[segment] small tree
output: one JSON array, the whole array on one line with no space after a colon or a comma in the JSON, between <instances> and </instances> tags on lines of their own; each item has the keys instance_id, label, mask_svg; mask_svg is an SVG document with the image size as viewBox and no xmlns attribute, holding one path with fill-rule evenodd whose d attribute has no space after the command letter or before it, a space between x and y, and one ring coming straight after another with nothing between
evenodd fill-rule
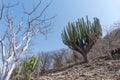
<instances>
[{"instance_id":1,"label":"small tree","mask_svg":"<svg viewBox=\"0 0 120 80\"><path fill-rule=\"evenodd\" d=\"M92 24L88 19L88 17L86 17L87 19L86 23L83 18L81 19L77 19L79 20L75 23L68 23L67 27L63 30L62 35L61 33L63 43L69 47L69 48L74 50L82 54L84 61L84 62L88 62L88 60L87 55L94 44L99 37L100 39L101 34L102 36L102 31L101 26L99 20L100 19L94 18L94 22Z\"/></svg>"},{"instance_id":2,"label":"small tree","mask_svg":"<svg viewBox=\"0 0 120 80\"><path fill-rule=\"evenodd\" d=\"M53 66L54 68L58 68L64 66L64 63L66 59L66 55L68 54L66 49L61 49L58 51L53 51L53 53L52 57L54 61Z\"/></svg>"},{"instance_id":3,"label":"small tree","mask_svg":"<svg viewBox=\"0 0 120 80\"><path fill-rule=\"evenodd\" d=\"M48 52L44 53L46 52L42 52L41 54L40 52L41 60L39 65L40 65L39 69L40 68L41 75L47 70L50 68L52 61L52 59L50 53Z\"/></svg>"},{"instance_id":4,"label":"small tree","mask_svg":"<svg viewBox=\"0 0 120 80\"><path fill-rule=\"evenodd\" d=\"M79 53L74 50L72 50L68 53L70 54L68 56L67 54L66 61L67 64L74 63L74 62L77 63L82 59Z\"/></svg>"}]
</instances>

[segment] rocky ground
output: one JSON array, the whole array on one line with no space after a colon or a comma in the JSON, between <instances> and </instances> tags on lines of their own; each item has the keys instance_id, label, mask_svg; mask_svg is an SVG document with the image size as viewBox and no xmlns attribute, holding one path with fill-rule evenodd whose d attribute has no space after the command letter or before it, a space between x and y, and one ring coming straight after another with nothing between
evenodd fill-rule
<instances>
[{"instance_id":1,"label":"rocky ground","mask_svg":"<svg viewBox=\"0 0 120 80\"><path fill-rule=\"evenodd\" d=\"M98 59L100 60L95 60L86 64L82 64L76 65L63 71L58 72L54 73L50 73L45 76L42 76L38 79L41 80L115 80L120 77L120 60L104 60L100 59L102 60Z\"/></svg>"},{"instance_id":2,"label":"rocky ground","mask_svg":"<svg viewBox=\"0 0 120 80\"><path fill-rule=\"evenodd\" d=\"M86 64L81 64L75 65L69 68L64 69L64 70L53 73L50 73L46 75L42 76L38 77L40 78L35 80L118 80L116 79L120 80L120 79L117 78L120 78L120 60L113 60L107 59L104 57L103 56L108 56L110 55L109 52L110 51L115 49L120 48L120 29L117 29L115 30L108 35L103 38L104 39L99 39L93 47L90 52L88 56L89 56L89 60L92 60L88 63ZM102 58L98 58L101 57L102 55Z\"/></svg>"}]
</instances>

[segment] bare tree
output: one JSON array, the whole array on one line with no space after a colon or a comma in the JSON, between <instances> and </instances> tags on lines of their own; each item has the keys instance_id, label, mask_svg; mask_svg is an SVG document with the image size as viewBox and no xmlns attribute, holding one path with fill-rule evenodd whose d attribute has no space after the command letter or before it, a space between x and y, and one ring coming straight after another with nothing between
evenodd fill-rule
<instances>
[{"instance_id":1,"label":"bare tree","mask_svg":"<svg viewBox=\"0 0 120 80\"><path fill-rule=\"evenodd\" d=\"M53 53L52 57L54 61L53 66L54 68L58 68L64 66L64 63L67 61L65 61L67 57L68 54L67 49L61 49L57 51L53 51L52 53Z\"/></svg>"},{"instance_id":2,"label":"bare tree","mask_svg":"<svg viewBox=\"0 0 120 80\"><path fill-rule=\"evenodd\" d=\"M44 52L40 53L41 58L40 67L41 74L42 74L51 67L52 59L50 53L51 52Z\"/></svg>"},{"instance_id":3,"label":"bare tree","mask_svg":"<svg viewBox=\"0 0 120 80\"><path fill-rule=\"evenodd\" d=\"M1 80L9 80L10 77L16 65L16 64L22 56L22 55L26 53L26 52L29 47L31 41L36 35L41 34L45 35L45 37L50 29L50 27L51 23L47 24L46 21L50 20L52 18L47 18L47 19L42 17L44 13L49 6L51 2L44 7L41 11L40 10L38 15L35 15L39 9L40 5L42 2L42 0L39 0L39 1L33 8L30 12L26 11L24 7L24 13L27 18L24 18L27 20L22 20L17 26L16 28L16 23L13 17L13 15L12 17L9 13L9 11L6 15L7 26L6 30L0 39L1 50L2 62L3 62L2 73ZM4 1L2 0L2 4L3 3L1 8L0 15L0 19L2 19L4 7ZM25 22L26 21L28 22Z\"/></svg>"}]
</instances>

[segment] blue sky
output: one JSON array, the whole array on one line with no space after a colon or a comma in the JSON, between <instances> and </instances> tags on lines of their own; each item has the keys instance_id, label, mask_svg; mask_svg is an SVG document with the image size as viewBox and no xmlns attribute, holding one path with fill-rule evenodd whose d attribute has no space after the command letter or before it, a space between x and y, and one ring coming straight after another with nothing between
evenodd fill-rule
<instances>
[{"instance_id":1,"label":"blue sky","mask_svg":"<svg viewBox=\"0 0 120 80\"><path fill-rule=\"evenodd\" d=\"M55 15L56 17L51 21L55 23L53 25L53 29L52 29L50 34L48 34L48 38L46 40L46 38L42 36L38 38L38 36L34 41L33 39L33 44L32 49L37 53L43 51L48 51L57 50L63 48L68 48L62 42L61 37L61 33L63 29L67 24L69 22L73 22L77 20L78 18L85 17L87 14L91 21L93 17L98 17L100 20L101 24L103 28L103 29L107 29L109 26L118 21L119 21L120 17L120 0L53 0L53 1L49 8L47 9L46 14L49 18L50 17ZM22 3L24 3L27 8L31 7L32 2L33 3L35 3L39 0L23 0ZM15 10L11 11L17 15L19 14L19 9L18 9L14 11ZM7 1L11 2L9 0ZM1 26L0 29L2 29ZM18 0L14 0L16 1ZM43 4L42 6L44 6ZM104 32L105 34L105 31Z\"/></svg>"},{"instance_id":2,"label":"blue sky","mask_svg":"<svg viewBox=\"0 0 120 80\"><path fill-rule=\"evenodd\" d=\"M55 15L53 14L57 15L55 19L52 21L54 21L54 25L55 25L52 31L53 31L53 33L48 35L48 40L41 39L40 45L38 45L41 51L42 50L54 50L62 48L68 48L62 43L61 36L61 32L65 26L66 26L68 22L72 22L77 20L78 18L85 17L87 14L92 21L93 16L94 17L98 17L99 18L101 23L105 29L111 25L119 20L120 16L120 1L118 0L54 0L50 7L48 11L48 16L50 12L50 15Z\"/></svg>"}]
</instances>

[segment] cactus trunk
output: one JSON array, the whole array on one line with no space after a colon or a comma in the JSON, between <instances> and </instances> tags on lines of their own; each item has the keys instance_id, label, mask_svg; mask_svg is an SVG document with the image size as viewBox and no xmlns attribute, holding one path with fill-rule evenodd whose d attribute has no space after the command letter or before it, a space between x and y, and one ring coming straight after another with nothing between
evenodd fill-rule
<instances>
[{"instance_id":1,"label":"cactus trunk","mask_svg":"<svg viewBox=\"0 0 120 80\"><path fill-rule=\"evenodd\" d=\"M88 60L87 53L83 53L85 54L82 54L83 58L83 63L88 63Z\"/></svg>"},{"instance_id":2,"label":"cactus trunk","mask_svg":"<svg viewBox=\"0 0 120 80\"><path fill-rule=\"evenodd\" d=\"M30 80L31 78L31 74L32 76L31 72L27 72L26 75L26 80Z\"/></svg>"}]
</instances>

